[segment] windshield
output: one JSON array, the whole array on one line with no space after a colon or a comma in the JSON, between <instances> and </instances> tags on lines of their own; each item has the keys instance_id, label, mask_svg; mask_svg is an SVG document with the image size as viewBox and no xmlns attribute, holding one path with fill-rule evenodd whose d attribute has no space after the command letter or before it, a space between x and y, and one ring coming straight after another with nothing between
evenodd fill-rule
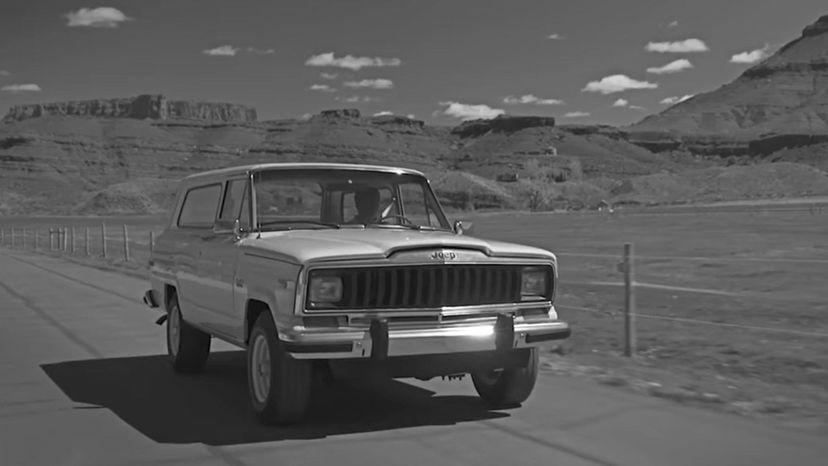
<instances>
[{"instance_id":1,"label":"windshield","mask_svg":"<svg viewBox=\"0 0 828 466\"><path fill-rule=\"evenodd\" d=\"M425 178L417 175L341 169L281 169L256 172L253 178L255 197L256 229L265 230L364 227L381 228L450 229L449 225Z\"/></svg>"}]
</instances>

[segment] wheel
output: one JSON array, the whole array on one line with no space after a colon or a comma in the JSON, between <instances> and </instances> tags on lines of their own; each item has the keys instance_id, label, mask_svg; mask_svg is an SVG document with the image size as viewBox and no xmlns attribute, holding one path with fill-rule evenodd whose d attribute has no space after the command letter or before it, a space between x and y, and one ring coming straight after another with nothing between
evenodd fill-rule
<instances>
[{"instance_id":1,"label":"wheel","mask_svg":"<svg viewBox=\"0 0 828 466\"><path fill-rule=\"evenodd\" d=\"M251 331L247 354L248 387L252 406L259 419L266 424L286 424L298 422L303 418L309 404L312 375L312 366L310 362L292 358L285 350L278 338L277 330L269 311L265 311L258 316Z\"/></svg>"},{"instance_id":2,"label":"wheel","mask_svg":"<svg viewBox=\"0 0 828 466\"><path fill-rule=\"evenodd\" d=\"M538 372L539 360L537 348L530 348L526 367L514 367L482 373L472 373L473 384L480 397L488 404L493 407L502 408L518 406L530 396L536 382Z\"/></svg>"},{"instance_id":3,"label":"wheel","mask_svg":"<svg viewBox=\"0 0 828 466\"><path fill-rule=\"evenodd\" d=\"M211 336L193 327L185 322L182 317L177 297L173 296L168 305L167 334L167 348L170 361L174 370L180 373L194 373L202 371L210 352Z\"/></svg>"}]
</instances>

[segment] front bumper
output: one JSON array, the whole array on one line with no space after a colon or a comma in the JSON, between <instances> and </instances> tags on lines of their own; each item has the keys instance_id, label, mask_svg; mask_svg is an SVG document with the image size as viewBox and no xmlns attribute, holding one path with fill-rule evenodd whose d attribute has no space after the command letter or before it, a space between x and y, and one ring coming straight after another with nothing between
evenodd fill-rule
<instances>
[{"instance_id":1,"label":"front bumper","mask_svg":"<svg viewBox=\"0 0 828 466\"><path fill-rule=\"evenodd\" d=\"M546 343L567 338L571 332L569 325L556 319L537 319L525 320L507 315L501 315L483 319L472 319L468 322L433 325L398 325L377 319L371 322L370 328L339 327L335 328L323 328L293 327L287 330L280 330L279 335L289 353L296 359L333 359L366 358L381 360L391 357L501 350L502 351L540 346Z\"/></svg>"}]
</instances>

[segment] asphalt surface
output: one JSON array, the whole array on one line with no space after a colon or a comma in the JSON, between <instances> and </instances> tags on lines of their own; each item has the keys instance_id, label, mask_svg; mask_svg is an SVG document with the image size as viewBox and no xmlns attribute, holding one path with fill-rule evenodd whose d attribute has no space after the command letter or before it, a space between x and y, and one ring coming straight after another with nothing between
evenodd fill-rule
<instances>
[{"instance_id":1,"label":"asphalt surface","mask_svg":"<svg viewBox=\"0 0 828 466\"><path fill-rule=\"evenodd\" d=\"M698 410L572 378L542 374L533 395L522 408L489 412L476 398L470 381L375 381L316 387L308 422L290 429L259 426L248 409L243 351L216 343L206 373L193 376L174 376L165 359L164 331L153 322L160 315L139 303L146 282L48 257L0 249L0 465L106 465L153 464L246 465L260 464L411 465L685 465L824 465L828 454L826 440L727 414Z\"/></svg>"}]
</instances>

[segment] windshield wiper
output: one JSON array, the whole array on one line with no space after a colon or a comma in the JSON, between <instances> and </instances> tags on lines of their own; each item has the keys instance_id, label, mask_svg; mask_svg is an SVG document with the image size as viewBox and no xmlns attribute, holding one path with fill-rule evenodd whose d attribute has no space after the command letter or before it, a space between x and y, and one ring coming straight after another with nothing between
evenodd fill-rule
<instances>
[{"instance_id":1,"label":"windshield wiper","mask_svg":"<svg viewBox=\"0 0 828 466\"><path fill-rule=\"evenodd\" d=\"M362 224L367 228L371 227L384 228L401 228L420 231L450 231L444 228L425 225L411 224L393 224L371 223Z\"/></svg>"},{"instance_id":2,"label":"windshield wiper","mask_svg":"<svg viewBox=\"0 0 828 466\"><path fill-rule=\"evenodd\" d=\"M270 226L290 224L305 224L322 226L337 229L341 228L341 225L336 223L329 223L310 220L273 220L271 221L263 222L259 224L259 228L264 228ZM286 229L291 230L295 228L293 228L289 227Z\"/></svg>"}]
</instances>

